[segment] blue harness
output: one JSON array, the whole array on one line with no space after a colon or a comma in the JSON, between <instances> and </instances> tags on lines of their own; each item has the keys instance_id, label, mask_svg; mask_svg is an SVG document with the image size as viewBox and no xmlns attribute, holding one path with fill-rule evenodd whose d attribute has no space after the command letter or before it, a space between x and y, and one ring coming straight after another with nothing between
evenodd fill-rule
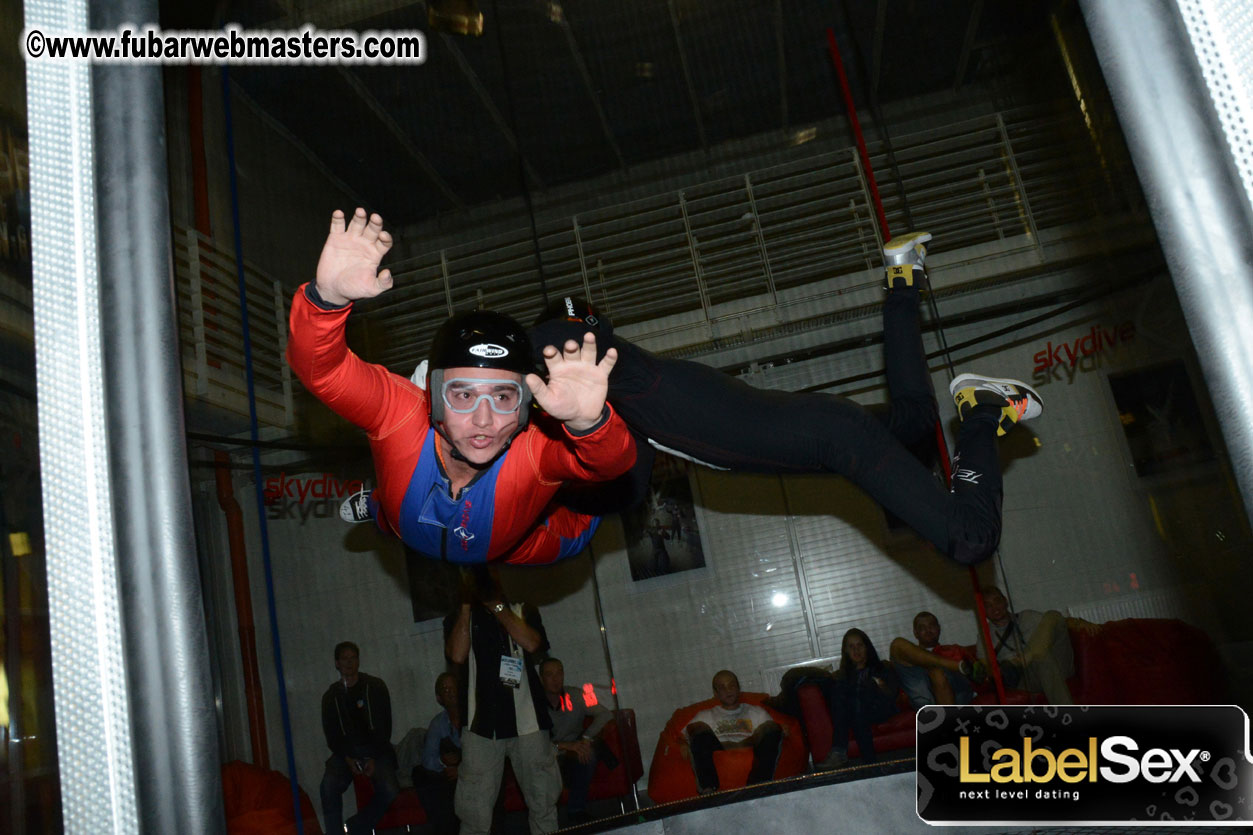
<instances>
[{"instance_id":1,"label":"blue harness","mask_svg":"<svg viewBox=\"0 0 1253 835\"><path fill-rule=\"evenodd\" d=\"M487 561L493 528L497 480L509 451L499 456L488 469L463 489L457 499L450 497L450 482L439 468L435 446L435 430L431 427L427 432L420 455L401 505L397 527L405 544L429 557L459 563L482 563ZM585 531L573 538L562 538L557 560L578 554L585 548L599 526L600 518L596 516Z\"/></svg>"}]
</instances>

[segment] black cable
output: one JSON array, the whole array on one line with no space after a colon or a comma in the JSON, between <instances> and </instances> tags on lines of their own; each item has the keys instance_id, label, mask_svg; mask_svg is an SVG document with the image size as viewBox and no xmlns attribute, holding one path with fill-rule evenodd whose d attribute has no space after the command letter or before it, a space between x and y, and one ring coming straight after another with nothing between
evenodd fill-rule
<instances>
[{"instance_id":1,"label":"black cable","mask_svg":"<svg viewBox=\"0 0 1253 835\"><path fill-rule=\"evenodd\" d=\"M323 445L285 441L274 441L256 440L191 431L184 434L188 440L199 442L246 449L256 448L301 451L318 451L334 449L342 451L344 446L330 447Z\"/></svg>"},{"instance_id":2,"label":"black cable","mask_svg":"<svg viewBox=\"0 0 1253 835\"><path fill-rule=\"evenodd\" d=\"M535 261L543 304L543 310L549 307L549 298L544 271L533 203L526 175L522 147L522 140L518 128L514 98L511 87L506 52L504 47L500 14L497 0L492 0L492 13L496 24L494 28L501 66L508 123L514 137L519 185L529 220Z\"/></svg>"},{"instance_id":3,"label":"black cable","mask_svg":"<svg viewBox=\"0 0 1253 835\"><path fill-rule=\"evenodd\" d=\"M924 356L928 360L946 355L949 351L961 350L1047 320L1089 303L1113 292L1121 287L1100 286L1096 291L1082 295L1073 301L1026 320L1018 322L965 341L956 345L931 352ZM797 390L803 392L813 392L836 386L878 377L884 373L884 368L829 382L811 385ZM941 330L937 324L937 331ZM949 363L951 372L951 359Z\"/></svg>"}]
</instances>

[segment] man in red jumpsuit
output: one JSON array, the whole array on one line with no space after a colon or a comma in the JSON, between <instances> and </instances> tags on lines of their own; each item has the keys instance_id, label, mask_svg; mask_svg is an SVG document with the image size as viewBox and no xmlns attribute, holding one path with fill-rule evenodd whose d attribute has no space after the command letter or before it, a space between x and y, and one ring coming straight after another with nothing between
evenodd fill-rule
<instances>
[{"instance_id":1,"label":"man in red jumpsuit","mask_svg":"<svg viewBox=\"0 0 1253 835\"><path fill-rule=\"evenodd\" d=\"M455 316L441 327L432 346L431 371L425 391L407 379L358 358L346 345L344 329L353 301L375 297L393 284L390 271L377 268L393 242L377 214L368 217L360 207L349 222L337 209L313 281L299 288L292 302L287 359L302 383L335 413L365 430L370 438L378 485L368 501L379 525L425 556L460 563L504 562L543 564L581 552L600 520L551 503L564 480L607 481L625 473L635 461L635 445L628 430L606 401L609 374L618 356L611 348L598 363L594 335L543 350L548 382L531 371L531 347L524 328L505 315L481 311ZM532 396L547 415L531 424L527 417Z\"/></svg>"}]
</instances>

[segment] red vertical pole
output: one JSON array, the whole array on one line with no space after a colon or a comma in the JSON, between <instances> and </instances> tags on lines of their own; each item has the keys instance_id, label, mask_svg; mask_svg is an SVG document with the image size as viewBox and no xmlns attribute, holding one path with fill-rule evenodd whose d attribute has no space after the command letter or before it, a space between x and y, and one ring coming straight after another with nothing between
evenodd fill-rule
<instances>
[{"instance_id":1,"label":"red vertical pole","mask_svg":"<svg viewBox=\"0 0 1253 835\"><path fill-rule=\"evenodd\" d=\"M867 180L879 226L885 242L892 238L884 210L848 80L833 29L828 27L826 32L829 49L839 82L841 91ZM974 565L969 570L981 627L989 653L988 665L996 687L999 702L1003 704L1005 700L1005 693L999 665L992 650L992 642L983 598ZM952 473L946 441L941 423L937 418L935 426L935 436L946 483L951 484Z\"/></svg>"},{"instance_id":2,"label":"red vertical pole","mask_svg":"<svg viewBox=\"0 0 1253 835\"><path fill-rule=\"evenodd\" d=\"M828 27L827 32L828 45L837 74L863 167L866 173L876 215L884 241L890 240L891 236L866 145L857 114L852 94L833 30Z\"/></svg>"},{"instance_id":3,"label":"red vertical pole","mask_svg":"<svg viewBox=\"0 0 1253 835\"><path fill-rule=\"evenodd\" d=\"M226 517L233 582L250 738L254 764L269 770L268 746L261 687L255 643L255 631L246 559L242 513L234 494L229 467L229 455L218 450L215 454L215 471L218 502Z\"/></svg>"},{"instance_id":4,"label":"red vertical pole","mask_svg":"<svg viewBox=\"0 0 1253 835\"><path fill-rule=\"evenodd\" d=\"M203 116L202 78L199 66L188 66L186 78L187 90L188 132L191 158L194 215L196 230L208 238L212 236L207 180L207 171Z\"/></svg>"}]
</instances>

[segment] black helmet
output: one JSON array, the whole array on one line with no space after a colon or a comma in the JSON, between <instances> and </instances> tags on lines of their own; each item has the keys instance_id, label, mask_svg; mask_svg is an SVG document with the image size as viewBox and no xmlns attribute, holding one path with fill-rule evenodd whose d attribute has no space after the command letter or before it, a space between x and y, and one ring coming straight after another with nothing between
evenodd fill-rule
<instances>
[{"instance_id":1,"label":"black helmet","mask_svg":"<svg viewBox=\"0 0 1253 835\"><path fill-rule=\"evenodd\" d=\"M468 367L503 370L525 375L534 371L530 341L523 326L511 317L494 311L477 310L457 314L445 321L435 333L428 356L428 397L431 421L436 424L444 419L444 404L442 394L445 368ZM519 410L519 431L526 426L531 398L530 391L524 380L522 384L522 398Z\"/></svg>"},{"instance_id":2,"label":"black helmet","mask_svg":"<svg viewBox=\"0 0 1253 835\"><path fill-rule=\"evenodd\" d=\"M533 356L537 364L543 364L542 350L548 345L560 346L570 339L581 343L584 334L590 331L596 336L597 362L603 358L608 348L615 346L612 323L607 317L599 313L583 298L575 296L565 296L550 304L539 317L531 331L533 337Z\"/></svg>"}]
</instances>

